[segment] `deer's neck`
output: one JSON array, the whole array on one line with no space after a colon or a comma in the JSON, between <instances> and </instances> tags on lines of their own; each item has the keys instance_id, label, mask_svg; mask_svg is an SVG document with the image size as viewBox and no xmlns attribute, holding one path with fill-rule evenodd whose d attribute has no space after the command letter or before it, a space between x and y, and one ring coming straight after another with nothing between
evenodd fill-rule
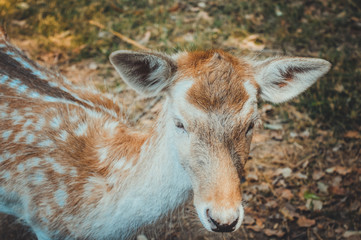
<instances>
[{"instance_id":1,"label":"deer's neck","mask_svg":"<svg viewBox=\"0 0 361 240\"><path fill-rule=\"evenodd\" d=\"M185 201L188 197L188 193L191 188L190 180L186 172L180 164L179 155L173 143L172 129L170 127L165 113L163 113L154 129L148 134L143 134L138 132L118 131L110 141L112 143L108 149L104 150L113 159L108 177L108 182L114 186L113 197L112 199L116 201L112 213L113 219L117 219L117 225L122 226L128 230L149 223L153 222L163 215L172 210ZM109 147L109 138L107 143Z\"/></svg>"}]
</instances>

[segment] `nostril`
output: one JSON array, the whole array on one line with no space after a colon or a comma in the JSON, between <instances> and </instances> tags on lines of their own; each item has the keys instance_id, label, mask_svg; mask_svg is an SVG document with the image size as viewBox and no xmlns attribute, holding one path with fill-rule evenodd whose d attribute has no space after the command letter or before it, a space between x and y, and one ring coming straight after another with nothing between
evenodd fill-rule
<instances>
[{"instance_id":1,"label":"nostril","mask_svg":"<svg viewBox=\"0 0 361 240\"><path fill-rule=\"evenodd\" d=\"M220 225L218 222L211 217L209 217L209 218L211 222L212 223L218 228Z\"/></svg>"},{"instance_id":2,"label":"nostril","mask_svg":"<svg viewBox=\"0 0 361 240\"><path fill-rule=\"evenodd\" d=\"M234 228L237 224L239 219L238 217L236 220L229 225L233 230Z\"/></svg>"},{"instance_id":3,"label":"nostril","mask_svg":"<svg viewBox=\"0 0 361 240\"><path fill-rule=\"evenodd\" d=\"M212 222L209 212L210 212L210 209L206 209L206 213L207 219L209 222Z\"/></svg>"},{"instance_id":4,"label":"nostril","mask_svg":"<svg viewBox=\"0 0 361 240\"><path fill-rule=\"evenodd\" d=\"M212 229L214 232L231 232L235 230L235 226L237 225L239 219L238 217L235 221L230 224L220 224L212 218L210 218L212 222L217 227Z\"/></svg>"}]
</instances>

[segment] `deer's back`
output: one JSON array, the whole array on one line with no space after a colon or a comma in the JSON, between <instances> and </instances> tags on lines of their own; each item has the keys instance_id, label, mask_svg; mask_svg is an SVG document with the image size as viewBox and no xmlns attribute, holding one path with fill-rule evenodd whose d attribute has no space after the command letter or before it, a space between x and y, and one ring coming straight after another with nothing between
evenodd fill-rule
<instances>
[{"instance_id":1,"label":"deer's back","mask_svg":"<svg viewBox=\"0 0 361 240\"><path fill-rule=\"evenodd\" d=\"M101 193L90 197L87 185L91 179L102 179L106 174L106 169L101 169L95 148L98 139L103 138L117 127L122 124L122 112L118 104L112 99L91 89L75 87L59 74L46 70L27 58L22 52L8 43L0 33L0 211L20 216L33 225L48 225L48 229L55 229L67 231L69 224L77 225L70 216L80 214L87 207L100 199ZM98 183L99 190L103 188L101 180L91 184L95 187ZM81 218L74 218L74 221L82 221Z\"/></svg>"}]
</instances>

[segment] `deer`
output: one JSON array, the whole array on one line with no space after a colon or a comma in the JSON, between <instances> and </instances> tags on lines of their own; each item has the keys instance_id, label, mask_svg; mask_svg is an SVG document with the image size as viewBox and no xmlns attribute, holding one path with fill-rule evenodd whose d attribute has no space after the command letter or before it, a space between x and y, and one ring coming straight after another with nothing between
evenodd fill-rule
<instances>
[{"instance_id":1,"label":"deer","mask_svg":"<svg viewBox=\"0 0 361 240\"><path fill-rule=\"evenodd\" d=\"M192 191L194 205L200 221L206 230L217 232L234 232L241 226L244 216L241 182L248 156L254 127L260 121L257 106L260 99L273 103L281 103L292 99L307 89L330 69L331 64L323 59L299 57L274 57L260 60L252 58L236 56L221 50L186 51L171 55L158 52L119 50L110 54L110 61L120 76L131 88L144 97L165 96L162 108L152 128L148 130L137 129L127 122L123 107L114 95L99 92L93 87L75 85L60 74L37 64L9 41L5 34L1 32L0 42L0 211L17 217L32 229L39 240L52 239L127 239L140 227L151 224L186 201Z\"/></svg>"}]
</instances>

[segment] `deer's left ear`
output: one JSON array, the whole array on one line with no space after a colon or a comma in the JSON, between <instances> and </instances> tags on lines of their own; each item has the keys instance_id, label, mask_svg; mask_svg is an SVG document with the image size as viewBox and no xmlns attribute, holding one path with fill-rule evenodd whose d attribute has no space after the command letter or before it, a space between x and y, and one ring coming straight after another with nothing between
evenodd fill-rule
<instances>
[{"instance_id":1,"label":"deer's left ear","mask_svg":"<svg viewBox=\"0 0 361 240\"><path fill-rule=\"evenodd\" d=\"M151 52L136 52L124 50L120 50L112 53L110 56L110 61L124 81L131 87L139 93L148 96L153 96L164 90L170 85L177 68L175 61L169 57L163 54Z\"/></svg>"},{"instance_id":2,"label":"deer's left ear","mask_svg":"<svg viewBox=\"0 0 361 240\"><path fill-rule=\"evenodd\" d=\"M287 101L297 96L311 86L316 80L329 71L331 64L326 60L314 58L296 58L286 57L284 58L277 58L255 63L253 64L255 69L255 78L260 87L260 93L262 98L267 101L274 103L279 103Z\"/></svg>"}]
</instances>

